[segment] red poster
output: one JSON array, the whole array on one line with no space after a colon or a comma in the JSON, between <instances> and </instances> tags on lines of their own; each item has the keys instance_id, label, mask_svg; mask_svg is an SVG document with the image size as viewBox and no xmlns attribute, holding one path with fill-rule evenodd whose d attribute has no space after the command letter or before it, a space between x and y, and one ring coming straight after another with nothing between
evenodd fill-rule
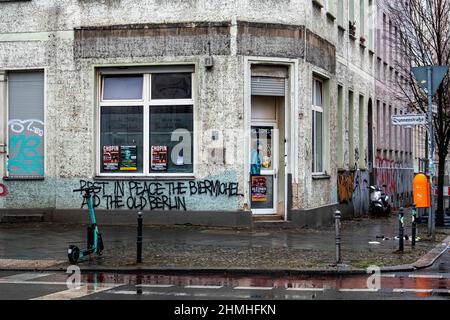
<instances>
[{"instance_id":1,"label":"red poster","mask_svg":"<svg viewBox=\"0 0 450 320\"><path fill-rule=\"evenodd\" d=\"M119 146L103 146L103 170L108 171L114 171L119 169Z\"/></svg>"},{"instance_id":2,"label":"red poster","mask_svg":"<svg viewBox=\"0 0 450 320\"><path fill-rule=\"evenodd\" d=\"M151 146L151 170L154 171L165 171L167 170L168 150L167 146Z\"/></svg>"},{"instance_id":3,"label":"red poster","mask_svg":"<svg viewBox=\"0 0 450 320\"><path fill-rule=\"evenodd\" d=\"M267 178L263 176L254 176L252 177L251 186L252 198L252 202L266 202L268 201L267 196Z\"/></svg>"}]
</instances>

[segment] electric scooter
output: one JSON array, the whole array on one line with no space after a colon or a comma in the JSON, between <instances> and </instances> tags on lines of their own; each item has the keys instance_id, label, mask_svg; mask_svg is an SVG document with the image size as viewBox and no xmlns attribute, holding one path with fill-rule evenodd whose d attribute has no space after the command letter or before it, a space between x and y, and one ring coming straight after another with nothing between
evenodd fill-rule
<instances>
[{"instance_id":1,"label":"electric scooter","mask_svg":"<svg viewBox=\"0 0 450 320\"><path fill-rule=\"evenodd\" d=\"M101 234L100 234L97 226L93 204L93 194L101 190L101 188L92 186L73 190L73 192L84 192L83 196L87 202L90 214L91 225L87 227L87 250L80 250L76 245L70 245L67 252L68 254L68 258L71 264L77 264L78 260L86 256L89 256L94 253L94 254L101 255L104 247Z\"/></svg>"}]
</instances>

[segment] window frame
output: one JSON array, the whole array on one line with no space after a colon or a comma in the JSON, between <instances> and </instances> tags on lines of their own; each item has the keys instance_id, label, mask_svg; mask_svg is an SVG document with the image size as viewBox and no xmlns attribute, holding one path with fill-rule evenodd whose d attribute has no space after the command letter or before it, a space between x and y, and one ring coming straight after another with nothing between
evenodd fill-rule
<instances>
[{"instance_id":1,"label":"window frame","mask_svg":"<svg viewBox=\"0 0 450 320\"><path fill-rule=\"evenodd\" d=\"M177 70L177 66L183 67L183 65L174 65L173 71L170 71L171 67L167 66L163 73L191 73L191 99L151 99L151 75L154 73L162 73L157 69L149 68L148 70L144 68L139 68L135 72L131 71L104 72L100 66L96 72L95 82L97 86L96 94L97 94L96 100L97 104L96 109L97 120L96 137L96 177L113 178L156 178L160 177L167 178L191 178L195 177L197 156L196 158L197 147L195 141L196 131L196 78L196 65L190 64L186 66L193 66L193 71L183 71ZM155 172L151 172L150 155L150 108L160 106L183 106L186 105L192 105L192 121L193 125L192 146L193 151L192 158L192 172L185 173ZM101 110L105 107L115 107L113 106L134 107L143 107L143 157L142 172L110 172L101 172L102 165L101 146ZM103 76L112 75L132 75L142 74L143 78L142 99L116 100L103 100L104 84Z\"/></svg>"},{"instance_id":2,"label":"window frame","mask_svg":"<svg viewBox=\"0 0 450 320\"><path fill-rule=\"evenodd\" d=\"M325 175L325 157L324 153L325 149L324 145L325 123L324 98L324 81L316 76L313 76L312 87L311 115L312 139L312 170L312 175ZM315 128L316 120L316 114L321 112L322 116L322 132L321 139L322 137L321 148L322 166L321 171L316 171L316 167L315 169L317 159L316 156L317 155L315 145L316 147L316 132ZM321 92L321 106L316 105L316 84L320 82Z\"/></svg>"}]
</instances>

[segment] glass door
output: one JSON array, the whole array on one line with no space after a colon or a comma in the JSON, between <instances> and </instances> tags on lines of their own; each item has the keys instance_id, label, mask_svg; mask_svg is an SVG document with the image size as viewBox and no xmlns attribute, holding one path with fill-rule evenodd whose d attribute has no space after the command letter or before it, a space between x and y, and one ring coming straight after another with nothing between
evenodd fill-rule
<instances>
[{"instance_id":1,"label":"glass door","mask_svg":"<svg viewBox=\"0 0 450 320\"><path fill-rule=\"evenodd\" d=\"M272 214L276 214L277 194L278 153L277 146L277 134L276 125L269 125L265 124L260 126L256 125L252 126L251 131L251 149L250 154L251 164L250 177L251 205L252 213L256 215L261 214L265 215Z\"/></svg>"}]
</instances>

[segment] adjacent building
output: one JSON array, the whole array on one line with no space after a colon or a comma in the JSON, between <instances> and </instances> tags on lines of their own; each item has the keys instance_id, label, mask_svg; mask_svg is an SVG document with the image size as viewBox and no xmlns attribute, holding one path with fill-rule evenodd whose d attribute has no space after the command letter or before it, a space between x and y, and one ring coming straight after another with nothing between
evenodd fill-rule
<instances>
[{"instance_id":1,"label":"adjacent building","mask_svg":"<svg viewBox=\"0 0 450 320\"><path fill-rule=\"evenodd\" d=\"M332 222L334 208L341 208L348 217L367 214L370 184L383 183L386 175L404 178L403 172L413 172L413 142L407 130L403 130L387 144L393 132L388 116L404 110L390 99L387 78L397 76L377 45L380 8L375 1L245 0L222 1L206 0L174 1L140 0L100 1L56 0L4 1L0 2L0 130L1 154L0 215L38 214L55 221L84 221L86 204L77 188L93 185L99 187L93 199L101 223L124 223L136 220L136 211L144 211L146 223L251 226L254 220L288 221L296 225L313 227ZM409 190L389 189L393 202ZM382 66L384 78L379 77ZM399 143L407 138L408 144Z\"/></svg>"}]
</instances>

